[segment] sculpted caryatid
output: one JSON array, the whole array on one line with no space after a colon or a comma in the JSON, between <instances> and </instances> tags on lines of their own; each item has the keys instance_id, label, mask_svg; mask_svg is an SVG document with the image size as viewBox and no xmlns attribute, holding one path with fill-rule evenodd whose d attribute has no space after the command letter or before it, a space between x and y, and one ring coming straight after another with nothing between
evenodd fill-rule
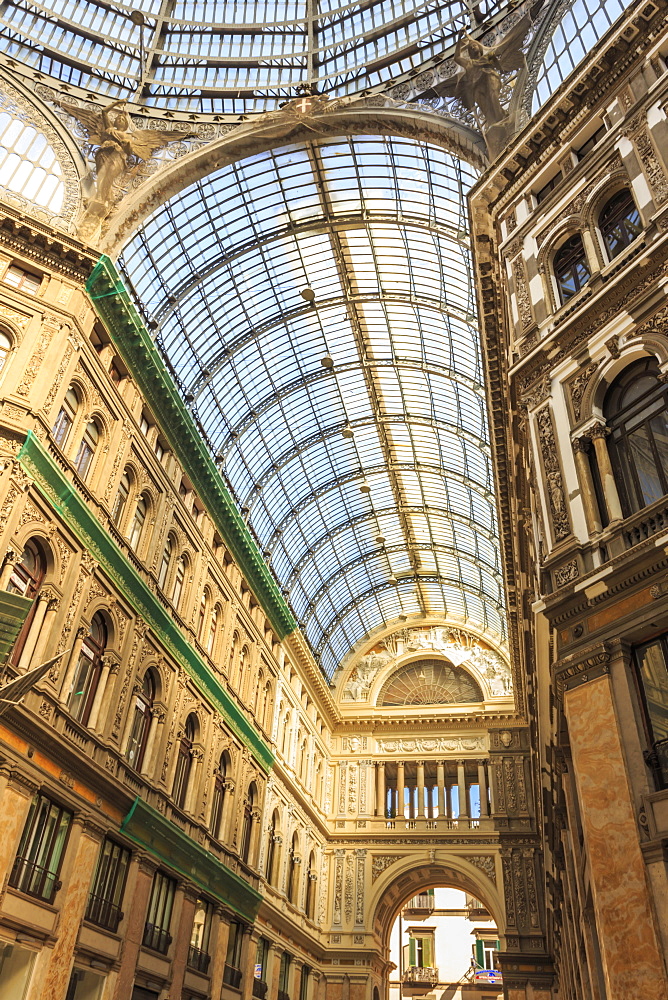
<instances>
[{"instance_id":1,"label":"sculpted caryatid","mask_svg":"<svg viewBox=\"0 0 668 1000\"><path fill-rule=\"evenodd\" d=\"M95 173L95 196L88 204L85 218L101 221L109 214L114 202L114 187L121 177L152 156L154 152L171 142L192 138L194 134L175 130L135 129L122 101L117 101L100 111L87 107L76 106L57 100L58 106L80 122L86 133L87 140L94 149Z\"/></svg>"}]
</instances>

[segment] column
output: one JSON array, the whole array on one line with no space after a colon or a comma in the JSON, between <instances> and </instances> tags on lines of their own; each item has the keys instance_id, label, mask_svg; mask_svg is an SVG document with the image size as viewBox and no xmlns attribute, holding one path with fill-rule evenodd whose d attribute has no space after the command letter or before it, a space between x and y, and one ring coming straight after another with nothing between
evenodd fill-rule
<instances>
[{"instance_id":1,"label":"column","mask_svg":"<svg viewBox=\"0 0 668 1000\"><path fill-rule=\"evenodd\" d=\"M586 523L589 534L597 533L602 530L601 520L592 477L590 464L587 452L589 443L586 437L573 439L572 444L577 474L580 485Z\"/></svg>"},{"instance_id":2,"label":"column","mask_svg":"<svg viewBox=\"0 0 668 1000\"><path fill-rule=\"evenodd\" d=\"M648 1000L661 1000L668 995L668 983L649 893L646 866L639 840L635 806L628 786L627 769L610 675L605 674L564 691L564 709L567 720L584 838L587 852L591 889L608 1000L623 1000L636 996Z\"/></svg>"},{"instance_id":3,"label":"column","mask_svg":"<svg viewBox=\"0 0 668 1000\"><path fill-rule=\"evenodd\" d=\"M377 762L376 767L376 814L384 819L386 811L386 791L385 762Z\"/></svg>"},{"instance_id":4,"label":"column","mask_svg":"<svg viewBox=\"0 0 668 1000\"><path fill-rule=\"evenodd\" d=\"M60 606L60 600L54 589L44 587L40 593L40 601L44 603L45 609L38 635L35 636L36 640L29 663L26 661L26 669L40 665L45 659L44 654L54 629L55 620Z\"/></svg>"},{"instance_id":5,"label":"column","mask_svg":"<svg viewBox=\"0 0 668 1000\"><path fill-rule=\"evenodd\" d=\"M193 886L187 886L182 890L177 890L173 920L175 929L171 973L170 995L181 997L183 982L187 966L195 908L199 894ZM178 894L182 894L182 901L179 914L178 912Z\"/></svg>"},{"instance_id":6,"label":"column","mask_svg":"<svg viewBox=\"0 0 668 1000\"><path fill-rule=\"evenodd\" d=\"M417 818L425 818L425 798L424 761L417 761L417 792L418 796L417 811Z\"/></svg>"},{"instance_id":7,"label":"column","mask_svg":"<svg viewBox=\"0 0 668 1000\"><path fill-rule=\"evenodd\" d=\"M458 819L461 825L462 821L468 823L468 807L467 792L465 776L465 765L464 761L457 761L457 768L458 799L459 807L459 814Z\"/></svg>"},{"instance_id":8,"label":"column","mask_svg":"<svg viewBox=\"0 0 668 1000\"><path fill-rule=\"evenodd\" d=\"M88 723L88 729L96 730L101 707L106 693L110 674L113 668L118 666L115 659L107 654L102 657L102 668ZM102 728L104 724L104 717L102 720Z\"/></svg>"},{"instance_id":9,"label":"column","mask_svg":"<svg viewBox=\"0 0 668 1000\"><path fill-rule=\"evenodd\" d=\"M403 818L405 813L404 798L405 800L405 769L404 762L400 760L397 764L397 816Z\"/></svg>"},{"instance_id":10,"label":"column","mask_svg":"<svg viewBox=\"0 0 668 1000\"><path fill-rule=\"evenodd\" d=\"M448 810L446 802L445 773L445 765L443 761L438 761L437 766L438 805L438 810L439 818L445 818Z\"/></svg>"},{"instance_id":11,"label":"column","mask_svg":"<svg viewBox=\"0 0 668 1000\"><path fill-rule=\"evenodd\" d=\"M489 816L488 807L488 801L485 761L482 760L478 762L478 779L480 799L480 815L481 823Z\"/></svg>"},{"instance_id":12,"label":"column","mask_svg":"<svg viewBox=\"0 0 668 1000\"><path fill-rule=\"evenodd\" d=\"M142 941L150 892L154 873L157 867L147 856L140 856L137 867L134 887L129 884L126 888L127 898L132 900L121 952L120 965L113 1000L126 1000L131 996L137 961Z\"/></svg>"},{"instance_id":13,"label":"column","mask_svg":"<svg viewBox=\"0 0 668 1000\"><path fill-rule=\"evenodd\" d=\"M610 520L614 521L623 519L622 511L606 440L609 430L603 423L597 423L590 429L590 435L594 445L599 472Z\"/></svg>"},{"instance_id":14,"label":"column","mask_svg":"<svg viewBox=\"0 0 668 1000\"><path fill-rule=\"evenodd\" d=\"M21 654L17 667L18 673L24 673L28 668L30 663L39 638L50 598L49 592L44 595L40 594L34 599L38 602L34 617L30 626L24 647Z\"/></svg>"},{"instance_id":15,"label":"column","mask_svg":"<svg viewBox=\"0 0 668 1000\"><path fill-rule=\"evenodd\" d=\"M4 767L0 771L0 882L4 885L12 869L20 839L33 797L38 788L37 784L19 772L11 772Z\"/></svg>"},{"instance_id":16,"label":"column","mask_svg":"<svg viewBox=\"0 0 668 1000\"><path fill-rule=\"evenodd\" d=\"M77 816L73 822L67 849L69 857L69 876L56 899L60 911L57 938L49 959L42 990L43 997L61 997L65 995L70 977L75 945L88 900L90 885L98 858L100 845L104 835L103 830Z\"/></svg>"},{"instance_id":17,"label":"column","mask_svg":"<svg viewBox=\"0 0 668 1000\"><path fill-rule=\"evenodd\" d=\"M214 912L213 923L210 938L209 949L211 960L209 969L210 983L210 992L212 997L219 998L222 990L230 927L230 917L221 906L217 906Z\"/></svg>"},{"instance_id":18,"label":"column","mask_svg":"<svg viewBox=\"0 0 668 1000\"><path fill-rule=\"evenodd\" d=\"M225 794L223 806L223 816L219 838L222 843L229 845L232 829L232 823L234 818L236 805L235 796L235 782L231 779L225 779L224 785L225 789Z\"/></svg>"},{"instance_id":19,"label":"column","mask_svg":"<svg viewBox=\"0 0 668 1000\"><path fill-rule=\"evenodd\" d=\"M153 774L153 753L157 738L158 725L164 724L166 717L166 711L159 707L152 710L151 720L140 774L149 776Z\"/></svg>"},{"instance_id":20,"label":"column","mask_svg":"<svg viewBox=\"0 0 668 1000\"><path fill-rule=\"evenodd\" d=\"M20 554L10 547L5 553L3 567L0 576L0 590L6 590L16 562L20 558Z\"/></svg>"},{"instance_id":21,"label":"column","mask_svg":"<svg viewBox=\"0 0 668 1000\"><path fill-rule=\"evenodd\" d=\"M487 786L489 790L490 808L490 813L493 817L496 811L495 796L493 778L491 768L492 766L490 761L487 761L485 765L487 778Z\"/></svg>"},{"instance_id":22,"label":"column","mask_svg":"<svg viewBox=\"0 0 668 1000\"><path fill-rule=\"evenodd\" d=\"M254 981L254 973L258 942L261 936L259 932L252 930L249 934L245 934L243 947L244 953L241 958L242 974L241 988L242 994L242 1000L251 1000Z\"/></svg>"}]
</instances>

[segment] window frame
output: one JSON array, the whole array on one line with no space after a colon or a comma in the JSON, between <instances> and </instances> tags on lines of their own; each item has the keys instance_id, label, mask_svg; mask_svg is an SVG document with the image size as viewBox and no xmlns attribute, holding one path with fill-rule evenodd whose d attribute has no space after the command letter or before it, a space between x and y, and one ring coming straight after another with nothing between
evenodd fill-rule
<instances>
[{"instance_id":1,"label":"window frame","mask_svg":"<svg viewBox=\"0 0 668 1000\"><path fill-rule=\"evenodd\" d=\"M124 916L121 907L132 857L131 851L110 837L105 837L101 846L95 873L91 886L84 919L115 934ZM109 855L104 855L109 847Z\"/></svg>"},{"instance_id":2,"label":"window frame","mask_svg":"<svg viewBox=\"0 0 668 1000\"><path fill-rule=\"evenodd\" d=\"M67 709L71 716L83 726L88 725L98 688L103 666L102 659L108 644L108 633L107 624L102 613L97 611L91 621L91 628L84 638L73 677L71 690L67 693ZM85 677L85 685L82 696L74 711L72 699L76 689L81 683L80 677ZM92 634L93 626L96 620L102 637L102 644ZM86 665L88 669L85 673L83 669Z\"/></svg>"},{"instance_id":3,"label":"window frame","mask_svg":"<svg viewBox=\"0 0 668 1000\"><path fill-rule=\"evenodd\" d=\"M51 904L61 885L59 876L67 847L74 813L40 791L35 796L31 803L8 880L10 886L25 894ZM38 883L33 886L33 876L39 871ZM38 864L36 858L47 863Z\"/></svg>"},{"instance_id":4,"label":"window frame","mask_svg":"<svg viewBox=\"0 0 668 1000\"><path fill-rule=\"evenodd\" d=\"M626 251L642 234L644 229L640 213L630 187L625 185L606 201L598 213L597 225L607 262L611 263ZM613 254L609 240L614 228L623 224L624 242ZM612 212L610 218L604 219L605 213L626 194L626 213L621 212L621 207ZM633 215L637 216L637 225L630 219ZM632 236L632 227L637 230Z\"/></svg>"},{"instance_id":5,"label":"window frame","mask_svg":"<svg viewBox=\"0 0 668 1000\"><path fill-rule=\"evenodd\" d=\"M559 307L567 305L588 284L592 276L591 268L582 234L579 230L569 236L553 251L551 271L555 281L557 293L557 303ZM586 272L586 277L583 281L577 269L578 263L582 263ZM565 282L570 274L574 287L573 291L569 292L565 286ZM563 254L565 262L558 271L558 261L561 254ZM576 240L579 244L581 252L576 256L575 249ZM571 246L569 253L564 252Z\"/></svg>"},{"instance_id":6,"label":"window frame","mask_svg":"<svg viewBox=\"0 0 668 1000\"><path fill-rule=\"evenodd\" d=\"M147 909L142 938L142 946L166 955L172 942L172 936L169 930L171 923L177 882L161 870L157 870L154 874Z\"/></svg>"}]
</instances>

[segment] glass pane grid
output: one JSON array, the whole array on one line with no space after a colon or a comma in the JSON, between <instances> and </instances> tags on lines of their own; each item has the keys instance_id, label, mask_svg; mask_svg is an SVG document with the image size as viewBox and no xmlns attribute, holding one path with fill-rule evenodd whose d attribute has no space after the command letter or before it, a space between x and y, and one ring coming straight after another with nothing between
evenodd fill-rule
<instances>
[{"instance_id":1,"label":"glass pane grid","mask_svg":"<svg viewBox=\"0 0 668 1000\"><path fill-rule=\"evenodd\" d=\"M223 168L161 207L126 247L122 262L145 308L159 323L158 343L180 379L247 520L327 673L367 633L402 613L445 614L504 636L503 604L481 359L475 321L470 252L464 235L466 190L475 178L474 170L441 150L408 140L368 137L286 147ZM382 222L368 219L369 206L384 217ZM432 184L413 182L434 170ZM287 231L298 215L300 231ZM345 218L331 209L345 204Z\"/></svg>"}]
</instances>

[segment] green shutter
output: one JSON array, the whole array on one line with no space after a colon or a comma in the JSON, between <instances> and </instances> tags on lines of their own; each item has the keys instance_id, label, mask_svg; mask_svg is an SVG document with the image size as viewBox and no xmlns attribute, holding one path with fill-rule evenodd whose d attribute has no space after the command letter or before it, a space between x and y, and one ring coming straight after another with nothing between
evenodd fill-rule
<instances>
[{"instance_id":1,"label":"green shutter","mask_svg":"<svg viewBox=\"0 0 668 1000\"><path fill-rule=\"evenodd\" d=\"M416 941L414 938L410 938L408 943L409 945L409 965L412 967L416 966L417 962L416 955Z\"/></svg>"},{"instance_id":2,"label":"green shutter","mask_svg":"<svg viewBox=\"0 0 668 1000\"><path fill-rule=\"evenodd\" d=\"M0 664L4 664L8 657L21 630L32 604L32 600L23 596L5 591L0 591Z\"/></svg>"},{"instance_id":3,"label":"green shutter","mask_svg":"<svg viewBox=\"0 0 668 1000\"><path fill-rule=\"evenodd\" d=\"M433 967L432 952L432 940L429 936L422 939L422 968L429 968Z\"/></svg>"},{"instance_id":4,"label":"green shutter","mask_svg":"<svg viewBox=\"0 0 668 1000\"><path fill-rule=\"evenodd\" d=\"M477 939L475 945L476 962L480 968L484 968L484 945L482 940Z\"/></svg>"}]
</instances>

